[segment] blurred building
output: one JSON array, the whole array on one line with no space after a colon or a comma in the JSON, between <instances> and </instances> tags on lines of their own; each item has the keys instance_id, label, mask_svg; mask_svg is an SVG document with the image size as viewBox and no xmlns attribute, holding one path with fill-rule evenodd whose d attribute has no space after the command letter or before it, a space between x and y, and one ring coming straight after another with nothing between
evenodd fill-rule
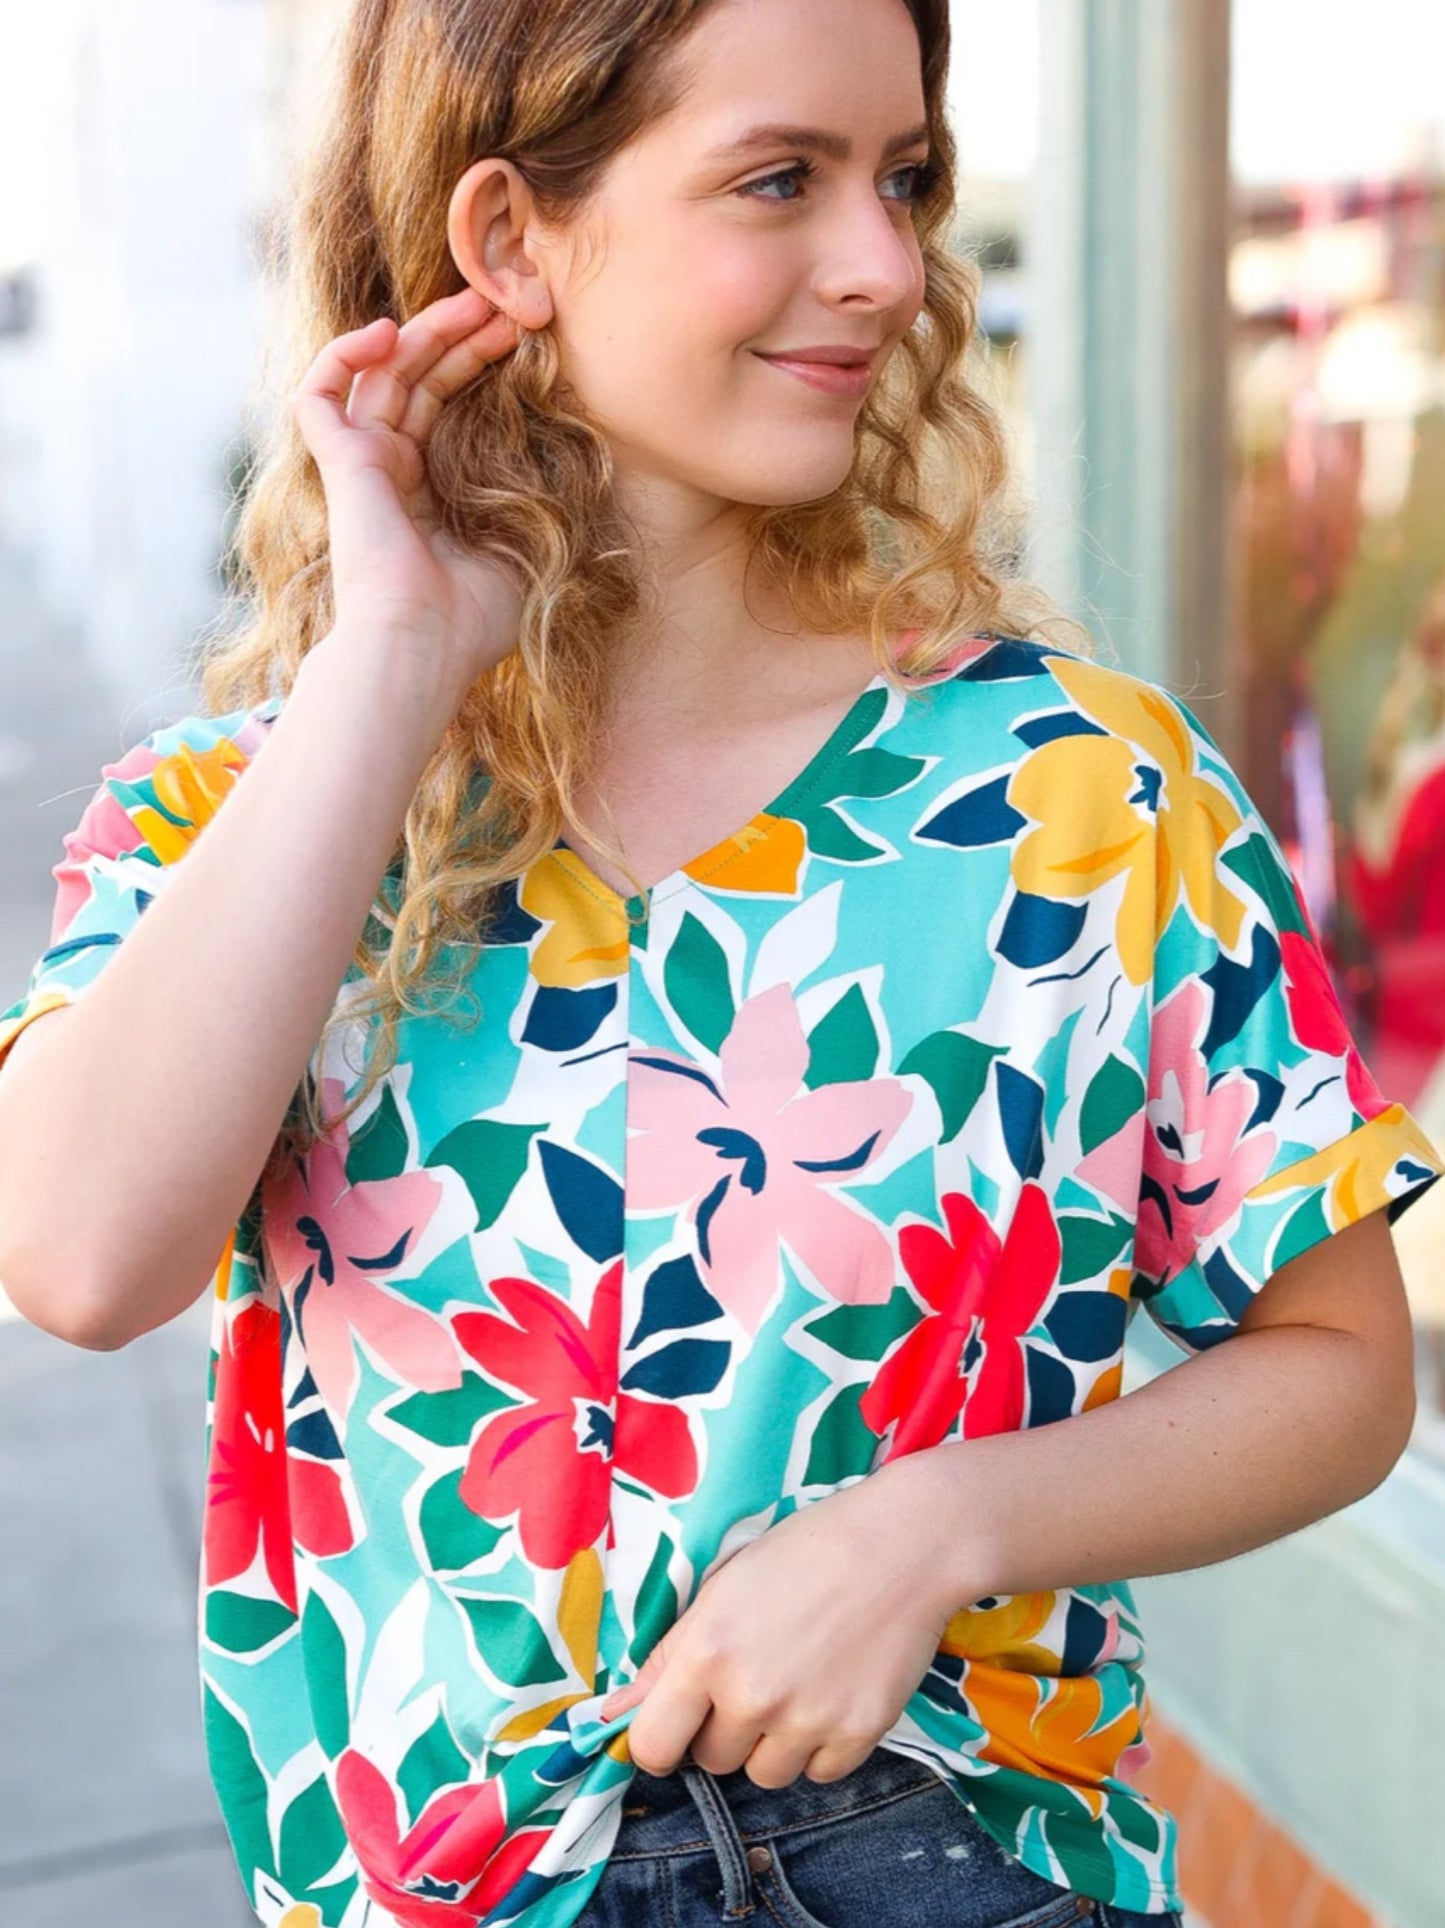
<instances>
[{"instance_id":1,"label":"blurred building","mask_svg":"<svg viewBox=\"0 0 1445 1928\"><path fill-rule=\"evenodd\" d=\"M258 326L247 222L266 128L270 17L264 0L56 0L42 9L7 9L0 91L4 122L6 251L31 288L27 327L0 337L0 544L27 556L53 615L80 628L134 730L175 715L176 659L215 610L217 526L225 508L241 398L252 377Z\"/></svg>"},{"instance_id":2,"label":"blurred building","mask_svg":"<svg viewBox=\"0 0 1445 1928\"><path fill-rule=\"evenodd\" d=\"M1288 851L1367 1057L1384 1087L1445 1142L1445 474L1445 13L1436 0L1374 0L1366 18L1347 0L1008 0L955 0L954 119L965 169L964 230L984 267L982 376L1007 414L1028 521L1024 567L1094 629L1105 656L1168 684L1214 733ZM128 739L180 712L175 663L215 608L224 517L263 331L255 255L291 136L346 0L54 0L8 24L0 91L0 148L24 222L0 233L0 549L29 557L53 613L77 625L132 716ZM1415 1440L1397 1470L1369 1499L1246 1560L1138 1583L1153 1660L1157 1792L1180 1814L1191 1928L1441 1928L1445 1867L1425 1853L1445 1779L1445 1186L1402 1219L1397 1238L1417 1317L1421 1399ZM1137 1321L1132 1383L1179 1360Z\"/></svg>"}]
</instances>

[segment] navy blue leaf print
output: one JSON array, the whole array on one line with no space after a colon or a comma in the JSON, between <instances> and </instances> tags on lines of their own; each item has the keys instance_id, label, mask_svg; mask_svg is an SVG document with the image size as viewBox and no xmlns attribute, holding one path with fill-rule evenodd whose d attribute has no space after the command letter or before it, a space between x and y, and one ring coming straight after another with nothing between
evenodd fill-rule
<instances>
[{"instance_id":1,"label":"navy blue leaf print","mask_svg":"<svg viewBox=\"0 0 1445 1928\"><path fill-rule=\"evenodd\" d=\"M1037 1427L1071 1416L1076 1392L1075 1376L1068 1365L1037 1347L1025 1345L1029 1405L1027 1426Z\"/></svg>"},{"instance_id":2,"label":"navy blue leaf print","mask_svg":"<svg viewBox=\"0 0 1445 1928\"><path fill-rule=\"evenodd\" d=\"M1254 1295L1247 1281L1236 1271L1224 1249L1220 1247L1213 1252L1203 1265L1204 1274L1215 1297L1233 1321L1237 1321L1248 1307Z\"/></svg>"},{"instance_id":3,"label":"navy blue leaf print","mask_svg":"<svg viewBox=\"0 0 1445 1928\"><path fill-rule=\"evenodd\" d=\"M920 825L914 834L919 841L938 843L960 848L982 847L1008 842L1025 826L1027 819L1007 802L1008 774L958 797Z\"/></svg>"},{"instance_id":4,"label":"navy blue leaf print","mask_svg":"<svg viewBox=\"0 0 1445 1928\"><path fill-rule=\"evenodd\" d=\"M1033 968L1056 961L1071 950L1084 926L1086 911L1085 906L1062 903L1020 891L1015 893L998 940L997 950L1012 963L1022 968Z\"/></svg>"},{"instance_id":5,"label":"navy blue leaf print","mask_svg":"<svg viewBox=\"0 0 1445 1928\"><path fill-rule=\"evenodd\" d=\"M1066 736L1087 734L1106 735L1106 731L1099 725L1075 712L1060 710L1022 720L1013 726L1013 734L1031 748Z\"/></svg>"},{"instance_id":6,"label":"navy blue leaf print","mask_svg":"<svg viewBox=\"0 0 1445 1928\"><path fill-rule=\"evenodd\" d=\"M1059 1351L1088 1364L1112 1358L1123 1346L1127 1312L1126 1302L1116 1294L1094 1288L1061 1293L1046 1314L1045 1324Z\"/></svg>"},{"instance_id":7,"label":"navy blue leaf print","mask_svg":"<svg viewBox=\"0 0 1445 1928\"><path fill-rule=\"evenodd\" d=\"M693 1259L686 1255L660 1263L645 1281L641 1314L626 1344L630 1351L658 1331L679 1329L708 1323L721 1315L721 1305L703 1285Z\"/></svg>"},{"instance_id":8,"label":"navy blue leaf print","mask_svg":"<svg viewBox=\"0 0 1445 1928\"><path fill-rule=\"evenodd\" d=\"M1014 680L1048 674L1047 646L1019 639L999 639L974 662L964 666L958 673L960 680L979 682Z\"/></svg>"},{"instance_id":9,"label":"navy blue leaf print","mask_svg":"<svg viewBox=\"0 0 1445 1928\"><path fill-rule=\"evenodd\" d=\"M1260 924L1254 926L1250 963L1241 966L1221 952L1202 974L1202 980L1213 992L1212 1012L1201 1051L1207 1063L1218 1048L1238 1036L1252 1013L1280 973L1281 951L1277 939Z\"/></svg>"},{"instance_id":10,"label":"navy blue leaf print","mask_svg":"<svg viewBox=\"0 0 1445 1928\"><path fill-rule=\"evenodd\" d=\"M566 1147L546 1139L537 1140L543 1174L560 1222L578 1247L599 1264L618 1256L623 1248L623 1198L621 1186L609 1171Z\"/></svg>"},{"instance_id":11,"label":"navy blue leaf print","mask_svg":"<svg viewBox=\"0 0 1445 1928\"><path fill-rule=\"evenodd\" d=\"M1043 1166L1042 1122L1044 1094L1041 1084L1036 1079L1001 1060L995 1064L996 1087L1004 1141L1013 1167L1022 1179L1038 1178Z\"/></svg>"},{"instance_id":12,"label":"navy blue leaf print","mask_svg":"<svg viewBox=\"0 0 1445 1928\"><path fill-rule=\"evenodd\" d=\"M553 1052L573 1050L592 1039L617 1003L617 986L610 984L578 990L538 985L522 1035L525 1042Z\"/></svg>"},{"instance_id":13,"label":"navy blue leaf print","mask_svg":"<svg viewBox=\"0 0 1445 1928\"><path fill-rule=\"evenodd\" d=\"M319 1407L297 1418L287 1427L286 1436L288 1445L319 1459L340 1459L342 1450L332 1422L325 1410Z\"/></svg>"},{"instance_id":14,"label":"navy blue leaf print","mask_svg":"<svg viewBox=\"0 0 1445 1928\"><path fill-rule=\"evenodd\" d=\"M621 1390L645 1391L661 1398L671 1399L712 1391L720 1382L726 1369L731 1348L727 1341L716 1340L682 1339L635 1363L620 1381Z\"/></svg>"}]
</instances>

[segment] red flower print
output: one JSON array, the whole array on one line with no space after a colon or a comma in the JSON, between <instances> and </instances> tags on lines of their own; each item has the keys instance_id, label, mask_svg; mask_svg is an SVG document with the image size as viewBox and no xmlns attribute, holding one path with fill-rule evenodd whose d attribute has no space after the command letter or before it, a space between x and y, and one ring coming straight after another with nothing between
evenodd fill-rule
<instances>
[{"instance_id":1,"label":"red flower print","mask_svg":"<svg viewBox=\"0 0 1445 1928\"><path fill-rule=\"evenodd\" d=\"M1368 1121L1389 1108L1349 1033L1337 993L1327 965L1317 944L1299 932L1284 932L1280 938L1291 1027L1302 1046L1331 1056L1344 1058L1347 1089L1354 1109Z\"/></svg>"},{"instance_id":2,"label":"red flower print","mask_svg":"<svg viewBox=\"0 0 1445 1928\"><path fill-rule=\"evenodd\" d=\"M455 1787L434 1798L404 1836L399 1829L396 1796L379 1769L356 1750L348 1749L337 1759L335 1797L367 1891L402 1928L435 1928L480 1920L524 1874L547 1837L547 1830L523 1829L499 1847L506 1825L500 1788L495 1780Z\"/></svg>"},{"instance_id":3,"label":"red flower print","mask_svg":"<svg viewBox=\"0 0 1445 1928\"><path fill-rule=\"evenodd\" d=\"M699 1470L686 1415L671 1403L638 1398L618 1390L622 1263L619 1258L600 1276L586 1327L567 1303L527 1279L497 1278L489 1286L514 1323L487 1312L462 1312L452 1321L458 1341L488 1378L524 1395L526 1403L493 1416L473 1442L459 1492L465 1505L482 1517L497 1519L516 1514L525 1557L534 1566L560 1570L580 1549L594 1545L608 1517L613 1469L672 1499L692 1492Z\"/></svg>"},{"instance_id":4,"label":"red flower print","mask_svg":"<svg viewBox=\"0 0 1445 1928\"><path fill-rule=\"evenodd\" d=\"M630 1114L637 1129L627 1146L629 1196L640 1210L689 1206L710 1291L754 1335L779 1287L779 1240L807 1266L825 1293L844 1303L885 1303L897 1283L892 1242L874 1218L838 1196L839 1183L870 1180L870 1171L899 1129L912 1106L912 1094L900 1080L888 1077L806 1086L810 1050L790 986L780 983L742 1003L718 1052L719 1082L685 1058L656 1049L637 1053L631 1063Z\"/></svg>"},{"instance_id":5,"label":"red flower print","mask_svg":"<svg viewBox=\"0 0 1445 1928\"><path fill-rule=\"evenodd\" d=\"M259 1544L275 1595L294 1612L298 1609L292 1539L319 1558L346 1551L355 1543L338 1468L329 1462L286 1452L279 1312L256 1298L227 1322L218 1361L203 1541L206 1586L211 1589L250 1570Z\"/></svg>"},{"instance_id":6,"label":"red flower print","mask_svg":"<svg viewBox=\"0 0 1445 1928\"><path fill-rule=\"evenodd\" d=\"M1003 1244L982 1211L965 1195L948 1193L942 1200L948 1235L927 1224L906 1225L899 1234L900 1256L911 1281L932 1308L879 1369L859 1406L866 1425L881 1437L894 1424L888 1459L941 1443L962 1412L964 1438L1019 1430L1023 1422L1026 1385L1024 1336L1035 1323L1057 1280L1061 1256L1060 1238L1043 1188L1029 1181L1023 1187Z\"/></svg>"}]
</instances>

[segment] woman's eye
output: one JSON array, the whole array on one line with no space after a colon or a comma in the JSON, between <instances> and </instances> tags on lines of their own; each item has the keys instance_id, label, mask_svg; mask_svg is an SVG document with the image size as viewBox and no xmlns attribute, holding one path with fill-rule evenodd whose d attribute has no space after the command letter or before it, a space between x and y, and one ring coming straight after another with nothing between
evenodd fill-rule
<instances>
[{"instance_id":1,"label":"woman's eye","mask_svg":"<svg viewBox=\"0 0 1445 1928\"><path fill-rule=\"evenodd\" d=\"M759 191L777 183L796 183L814 176L818 170L811 162L802 161L743 185L734 191L741 196L766 200L775 198ZM910 177L910 187L904 195L887 197L908 202L920 200L937 184L938 171L931 163L913 163L897 171L888 178ZM797 194L781 197L780 205L800 198Z\"/></svg>"}]
</instances>

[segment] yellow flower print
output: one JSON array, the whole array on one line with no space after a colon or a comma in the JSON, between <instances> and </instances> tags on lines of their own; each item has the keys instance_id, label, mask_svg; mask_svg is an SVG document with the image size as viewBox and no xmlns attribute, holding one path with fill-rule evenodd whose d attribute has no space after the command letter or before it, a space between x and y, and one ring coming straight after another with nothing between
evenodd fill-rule
<instances>
[{"instance_id":1,"label":"yellow flower print","mask_svg":"<svg viewBox=\"0 0 1445 1928\"><path fill-rule=\"evenodd\" d=\"M132 813L137 829L164 866L181 858L205 825L211 820L249 760L232 740L223 736L209 749L198 755L185 743L171 755L160 760L147 775L162 808L140 807Z\"/></svg>"},{"instance_id":2,"label":"yellow flower print","mask_svg":"<svg viewBox=\"0 0 1445 1928\"><path fill-rule=\"evenodd\" d=\"M972 1661L981 1660L998 1666L1056 1675L1062 1663L1052 1648L1036 1640L1054 1614L1058 1594L1052 1590L1021 1593L1003 1598L994 1608L964 1609L952 1615L945 1628L938 1650Z\"/></svg>"},{"instance_id":3,"label":"yellow flower print","mask_svg":"<svg viewBox=\"0 0 1445 1928\"><path fill-rule=\"evenodd\" d=\"M597 1669L597 1639L603 1608L605 1586L602 1563L594 1547L584 1547L574 1554L567 1567L561 1589L558 1610L558 1624L576 1672L585 1682L594 1683Z\"/></svg>"},{"instance_id":4,"label":"yellow flower print","mask_svg":"<svg viewBox=\"0 0 1445 1928\"><path fill-rule=\"evenodd\" d=\"M1011 873L1019 890L1051 899L1086 897L1118 875L1127 877L1116 932L1117 949L1130 983L1143 984L1151 974L1154 947L1174 914L1182 888L1197 919L1231 950L1238 941L1245 905L1222 879L1216 857L1243 820L1230 796L1197 766L1192 735L1171 699L1144 682L1094 664L1055 657L1050 672L1081 711L1110 733L1068 735L1043 743L1024 760L1008 784L1008 802L1035 822L1014 850ZM1163 774L1156 811L1151 811L1137 762L1140 749Z\"/></svg>"},{"instance_id":5,"label":"yellow flower print","mask_svg":"<svg viewBox=\"0 0 1445 1928\"><path fill-rule=\"evenodd\" d=\"M697 882L709 882L716 888L767 895L794 896L797 892L799 874L806 851L806 839L802 824L790 818L761 813L748 825L685 866L686 873Z\"/></svg>"},{"instance_id":6,"label":"yellow flower print","mask_svg":"<svg viewBox=\"0 0 1445 1928\"><path fill-rule=\"evenodd\" d=\"M1397 1102L1345 1137L1256 1185L1248 1197L1258 1199L1295 1187L1315 1187L1329 1180L1332 1229L1342 1229L1387 1202L1390 1196L1385 1181L1397 1161L1413 1151L1422 1165L1432 1168L1439 1162L1435 1146L1403 1106Z\"/></svg>"},{"instance_id":7,"label":"yellow flower print","mask_svg":"<svg viewBox=\"0 0 1445 1928\"><path fill-rule=\"evenodd\" d=\"M313 1904L300 1903L289 1907L278 1923L278 1928L322 1928L322 1918L319 1911Z\"/></svg>"},{"instance_id":8,"label":"yellow flower print","mask_svg":"<svg viewBox=\"0 0 1445 1928\"><path fill-rule=\"evenodd\" d=\"M531 975L548 988L578 989L600 979L620 975L627 969L628 937L625 901L610 889L603 897L601 880L595 880L575 853L566 848L555 850L530 868L518 887L521 907L548 926L531 957Z\"/></svg>"},{"instance_id":9,"label":"yellow flower print","mask_svg":"<svg viewBox=\"0 0 1445 1928\"><path fill-rule=\"evenodd\" d=\"M561 1586L556 1621L577 1674L590 1685L587 1692L571 1692L518 1714L499 1731L497 1741L510 1744L530 1739L548 1727L568 1707L593 1697L597 1671L597 1638L601 1617L605 1587L602 1563L594 1547L581 1548L568 1563Z\"/></svg>"},{"instance_id":10,"label":"yellow flower print","mask_svg":"<svg viewBox=\"0 0 1445 1928\"><path fill-rule=\"evenodd\" d=\"M969 1664L962 1691L987 1737L979 1750L981 1758L1028 1773L1044 1775L1071 1786L1096 1819L1103 1809L1103 1798L1097 1788L1116 1771L1121 1754L1136 1738L1140 1721L1132 1703L1110 1722L1103 1722L1104 1693L1098 1679L1088 1674L1048 1679L993 1666Z\"/></svg>"},{"instance_id":11,"label":"yellow flower print","mask_svg":"<svg viewBox=\"0 0 1445 1928\"><path fill-rule=\"evenodd\" d=\"M4 1059L14 1042L28 1025L43 1014L72 1002L71 993L60 990L54 990L38 994L19 1016L0 1022L0 1063Z\"/></svg>"}]
</instances>

